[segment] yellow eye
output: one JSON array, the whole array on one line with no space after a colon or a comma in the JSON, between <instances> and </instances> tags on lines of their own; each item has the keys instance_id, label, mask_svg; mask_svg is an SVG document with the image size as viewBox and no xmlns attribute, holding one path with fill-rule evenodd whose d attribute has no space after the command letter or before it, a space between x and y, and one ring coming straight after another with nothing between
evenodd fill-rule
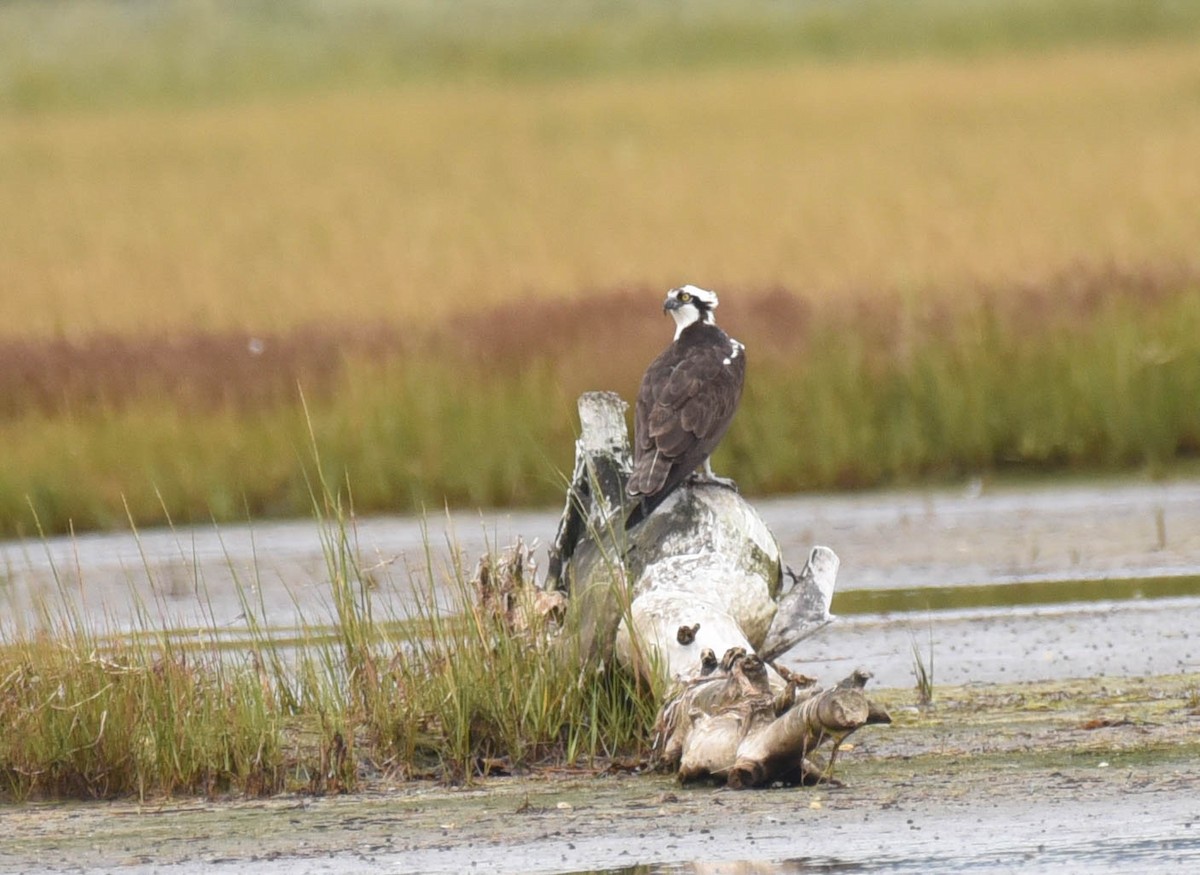
<instances>
[{"instance_id":1,"label":"yellow eye","mask_svg":"<svg viewBox=\"0 0 1200 875\"><path fill-rule=\"evenodd\" d=\"M690 303L692 299L692 294L685 292L679 295L679 301L683 303Z\"/></svg>"}]
</instances>

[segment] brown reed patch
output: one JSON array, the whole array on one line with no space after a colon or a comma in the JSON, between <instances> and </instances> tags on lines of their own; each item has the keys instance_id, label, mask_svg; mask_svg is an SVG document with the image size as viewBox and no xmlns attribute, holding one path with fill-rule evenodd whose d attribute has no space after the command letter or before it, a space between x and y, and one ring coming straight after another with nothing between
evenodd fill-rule
<instances>
[{"instance_id":1,"label":"brown reed patch","mask_svg":"<svg viewBox=\"0 0 1200 875\"><path fill-rule=\"evenodd\" d=\"M0 338L0 418L11 419L33 412L52 415L96 409L114 409L140 398L164 397L186 409L241 409L296 403L300 386L309 398L327 397L342 387L347 363L429 362L479 376L515 375L535 365L550 368L566 392L598 387L631 391L648 361L669 341L673 325L660 311L664 290L639 285L589 291L560 300L525 298L451 318L425 329L402 329L397 325L309 325L285 333L253 335L234 331L206 331L158 336L99 334L83 340ZM755 362L803 359L817 334L859 344L868 367L886 367L903 358L915 344L954 338L987 325L1014 337L1068 329L1088 323L1102 308L1124 301L1151 308L1200 283L1199 265L1169 265L1132 269L1081 265L1043 282L907 295L891 290L833 295L800 293L780 287L765 289L721 288L720 324L748 345Z\"/></svg>"},{"instance_id":2,"label":"brown reed patch","mask_svg":"<svg viewBox=\"0 0 1200 875\"><path fill-rule=\"evenodd\" d=\"M868 367L889 368L904 360L917 345L969 340L983 331L994 331L1018 343L1024 338L1040 340L1056 332L1068 332L1089 326L1105 308L1131 304L1148 310L1165 305L1200 286L1200 264L1175 263L1129 267L1113 264L1090 265L1081 263L1041 280L976 286L970 289L928 290L907 294L892 290L819 296L811 300L803 330L787 339L778 337L779 327L766 312L758 326L767 331L776 330L775 343L765 345L764 353L793 356L802 354L814 331L831 332L859 344Z\"/></svg>"},{"instance_id":3,"label":"brown reed patch","mask_svg":"<svg viewBox=\"0 0 1200 875\"><path fill-rule=\"evenodd\" d=\"M401 346L400 332L391 327L328 328L314 324L285 334L253 335L242 332L225 331L149 336L95 335L84 340L0 338L0 417L11 418L33 411L47 414L66 413L79 409L118 408L136 398L166 396L181 405L201 410L219 407L247 408L296 400L298 384L318 395L334 390L348 357L361 356L378 361L397 353Z\"/></svg>"},{"instance_id":4,"label":"brown reed patch","mask_svg":"<svg viewBox=\"0 0 1200 875\"><path fill-rule=\"evenodd\" d=\"M1047 331L1068 330L1089 324L1104 307L1126 302L1153 308L1200 284L1200 265L1175 264L1126 268L1116 265L1077 265L1043 281L904 293L894 290L860 290L837 294L786 289L722 288L718 320L728 332L746 343L753 361L803 360L818 338L824 343L840 337L860 345L868 366L886 367L906 357L914 346L927 342L952 340L987 325L1010 336L1042 337ZM664 290L632 286L581 293L566 300L524 299L479 313L456 316L431 335L438 349L455 348L463 361L501 373L517 371L537 361L548 362L567 383L587 382L596 387L622 387L639 378L647 362L668 342L674 327L659 311Z\"/></svg>"}]
</instances>

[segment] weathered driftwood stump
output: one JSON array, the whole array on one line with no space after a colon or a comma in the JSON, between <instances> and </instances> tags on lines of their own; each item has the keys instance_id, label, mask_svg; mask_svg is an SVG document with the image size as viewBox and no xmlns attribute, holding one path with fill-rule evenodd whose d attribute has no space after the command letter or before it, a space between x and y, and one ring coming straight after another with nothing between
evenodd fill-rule
<instances>
[{"instance_id":1,"label":"weathered driftwood stump","mask_svg":"<svg viewBox=\"0 0 1200 875\"><path fill-rule=\"evenodd\" d=\"M544 588L567 594L570 610L578 611L583 646L592 652L613 652L624 666L647 677L658 676L674 683L659 717L658 762L678 770L683 780L710 776L737 786L758 786L780 780L814 780L822 773L807 757L823 741L839 739L869 722L887 722L886 713L871 706L860 689L869 675L858 673L839 686L824 691L774 666L772 661L831 620L829 612L839 561L831 549L814 546L799 575L784 566L777 541L753 508L731 489L712 483L684 483L642 523L625 532L625 482L631 466L624 402L613 393L588 393L580 398L581 437L577 443L575 468Z\"/></svg>"},{"instance_id":2,"label":"weathered driftwood stump","mask_svg":"<svg viewBox=\"0 0 1200 875\"><path fill-rule=\"evenodd\" d=\"M812 679L787 673L783 690L772 689L764 661L735 647L718 662L710 650L701 656L703 666L717 665L712 673L678 684L660 711L656 727L655 755L658 767L677 771L682 782L707 778L725 781L735 789L767 786L774 783L815 783L832 780L832 766L841 743L853 732L866 724L891 722L885 711L868 700L862 690L869 675L858 671L831 689L820 689ZM819 764L812 753L826 741L833 742L828 764Z\"/></svg>"}]
</instances>

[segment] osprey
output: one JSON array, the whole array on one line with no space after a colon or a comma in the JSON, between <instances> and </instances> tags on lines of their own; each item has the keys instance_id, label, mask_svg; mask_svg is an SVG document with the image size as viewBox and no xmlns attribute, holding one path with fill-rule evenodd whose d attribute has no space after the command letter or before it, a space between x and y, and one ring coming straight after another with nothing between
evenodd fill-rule
<instances>
[{"instance_id":1,"label":"osprey","mask_svg":"<svg viewBox=\"0 0 1200 875\"><path fill-rule=\"evenodd\" d=\"M732 487L733 482L713 476L708 459L729 426L740 399L745 371L744 346L716 326L714 314L719 299L714 292L688 285L669 291L663 309L671 315L677 324L673 343L649 365L641 384L635 410L635 438L633 472L627 484L627 493L641 500L624 522L627 531L652 512L682 481L704 464L704 480Z\"/></svg>"}]
</instances>

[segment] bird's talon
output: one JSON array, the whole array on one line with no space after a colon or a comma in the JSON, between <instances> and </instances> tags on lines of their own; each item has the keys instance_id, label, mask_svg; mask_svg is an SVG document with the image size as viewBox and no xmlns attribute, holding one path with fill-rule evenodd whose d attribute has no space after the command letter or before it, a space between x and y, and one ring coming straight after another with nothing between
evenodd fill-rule
<instances>
[{"instance_id":1,"label":"bird's talon","mask_svg":"<svg viewBox=\"0 0 1200 875\"><path fill-rule=\"evenodd\" d=\"M732 490L734 492L740 494L739 488L734 480L730 478L726 478L700 472L697 472L691 476L693 484L698 485L714 485Z\"/></svg>"}]
</instances>

